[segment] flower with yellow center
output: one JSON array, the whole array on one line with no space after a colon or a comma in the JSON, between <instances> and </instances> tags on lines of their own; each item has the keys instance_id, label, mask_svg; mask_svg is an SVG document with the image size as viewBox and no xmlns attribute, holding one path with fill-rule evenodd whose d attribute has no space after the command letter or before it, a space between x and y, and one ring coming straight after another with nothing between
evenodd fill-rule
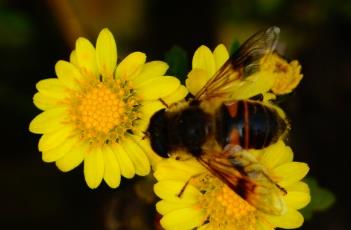
<instances>
[{"instance_id":1,"label":"flower with yellow center","mask_svg":"<svg viewBox=\"0 0 351 230\"><path fill-rule=\"evenodd\" d=\"M236 100L246 99L259 94L265 95L271 91L276 95L286 94L291 92L298 85L302 78L301 67L298 62L295 60L289 63L274 52L273 54L267 54L261 59L259 71L244 79L238 80L230 89L231 93L231 99ZM198 48L195 52L192 61L192 69L186 81L186 86L191 94L195 95L229 58L229 54L224 45L220 44L215 49L213 52L207 47L203 45Z\"/></svg>"},{"instance_id":2,"label":"flower with yellow center","mask_svg":"<svg viewBox=\"0 0 351 230\"><path fill-rule=\"evenodd\" d=\"M39 143L39 149L42 153L42 159L46 162L55 162L57 167L64 172L70 171L83 162L85 179L90 188L97 188L103 179L111 188L119 187L121 175L127 178L131 178L135 175L147 175L150 170L150 165L147 146L142 139L150 118L155 111L163 108L160 98L170 104L180 99L186 95L187 91L176 78L164 75L168 67L166 63L159 61L146 62L146 54L139 52L134 52L129 55L117 65L117 49L114 37L108 29L103 29L97 39L96 48L85 38L77 38L75 50L71 53L70 62L64 61L58 61L55 67L57 78L50 78L39 81L36 86L38 91L33 98L34 104L43 111L31 121L29 129L32 133L42 134Z\"/></svg>"},{"instance_id":3,"label":"flower with yellow center","mask_svg":"<svg viewBox=\"0 0 351 230\"><path fill-rule=\"evenodd\" d=\"M182 161L173 158L162 160L157 166L154 174L158 182L154 187L154 191L161 199L156 206L158 212L162 215L161 224L166 230L179 229L210 229L251 230L269 230L277 228L291 229L300 227L303 222L303 217L298 210L309 204L310 196L308 187L305 183L300 181L307 173L309 168L305 163L293 162L293 152L281 141L280 141L262 150L250 150L249 152L258 162L273 181L286 190L286 194L281 193L280 198L284 206L283 212L279 215L270 215L259 210L237 194L221 181L204 168L199 162L192 158ZM180 192L184 187L187 182L184 192L179 196Z\"/></svg>"}]
</instances>

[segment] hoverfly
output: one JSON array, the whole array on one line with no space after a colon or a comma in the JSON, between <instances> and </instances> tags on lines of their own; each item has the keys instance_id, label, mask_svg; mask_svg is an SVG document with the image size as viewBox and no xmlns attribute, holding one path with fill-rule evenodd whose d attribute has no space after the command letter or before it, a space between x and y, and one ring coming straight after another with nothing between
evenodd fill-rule
<instances>
[{"instance_id":1,"label":"hoverfly","mask_svg":"<svg viewBox=\"0 0 351 230\"><path fill-rule=\"evenodd\" d=\"M280 195L286 193L285 189L281 187L272 180L256 160L247 150L252 149L262 149L276 142L284 136L288 126L287 122L274 107L255 100L231 100L231 87L241 81L245 81L247 77L258 71L262 57L274 51L278 40L280 29L276 27L271 27L253 35L240 47L194 96L186 99L181 107L164 109L155 113L152 117L147 131L153 150L162 157L168 157L178 150L183 150L193 156L213 174L225 183L235 192L256 208L268 214L281 214L284 209Z\"/></svg>"}]
</instances>

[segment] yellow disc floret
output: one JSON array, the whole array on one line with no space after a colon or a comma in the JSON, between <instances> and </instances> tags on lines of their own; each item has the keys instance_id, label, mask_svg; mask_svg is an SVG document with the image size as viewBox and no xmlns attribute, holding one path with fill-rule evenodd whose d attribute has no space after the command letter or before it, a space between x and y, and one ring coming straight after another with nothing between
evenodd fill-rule
<instances>
[{"instance_id":1,"label":"yellow disc floret","mask_svg":"<svg viewBox=\"0 0 351 230\"><path fill-rule=\"evenodd\" d=\"M96 88L88 92L82 100L78 108L79 114L80 112L82 122L86 129L92 129L98 132L106 133L121 122L121 117L123 114L125 107L125 103L117 97L117 95L112 92L107 87L100 83Z\"/></svg>"},{"instance_id":2,"label":"yellow disc floret","mask_svg":"<svg viewBox=\"0 0 351 230\"><path fill-rule=\"evenodd\" d=\"M207 174L199 180L193 183L197 187L198 187L202 194L198 203L201 209L205 210L208 221L214 229L229 229L236 230L243 229L252 230L256 229L256 209L244 200L232 190L218 179L209 174Z\"/></svg>"},{"instance_id":3,"label":"yellow disc floret","mask_svg":"<svg viewBox=\"0 0 351 230\"><path fill-rule=\"evenodd\" d=\"M76 100L71 100L71 104L70 106L73 120L71 120L76 126L80 132L80 136L93 144L101 144L113 141L118 142L128 131L133 133L133 123L139 118L137 110L139 103L137 98L128 84L122 80L111 81L107 80L103 81L97 81L96 80L87 84L86 88L76 95L72 97Z\"/></svg>"}]
</instances>

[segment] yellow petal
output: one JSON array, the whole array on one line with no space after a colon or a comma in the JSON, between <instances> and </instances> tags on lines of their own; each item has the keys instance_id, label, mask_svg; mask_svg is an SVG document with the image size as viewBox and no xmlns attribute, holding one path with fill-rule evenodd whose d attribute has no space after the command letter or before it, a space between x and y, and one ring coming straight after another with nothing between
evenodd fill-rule
<instances>
[{"instance_id":1,"label":"yellow petal","mask_svg":"<svg viewBox=\"0 0 351 230\"><path fill-rule=\"evenodd\" d=\"M214 229L213 228L209 223L207 223L205 224L204 224L198 227L197 230L216 230Z\"/></svg>"},{"instance_id":2,"label":"yellow petal","mask_svg":"<svg viewBox=\"0 0 351 230\"><path fill-rule=\"evenodd\" d=\"M257 230L274 230L274 227L273 227L268 223L260 221L258 221L257 226Z\"/></svg>"},{"instance_id":3,"label":"yellow petal","mask_svg":"<svg viewBox=\"0 0 351 230\"><path fill-rule=\"evenodd\" d=\"M164 76L164 77L153 78L147 81L140 85L136 89L138 93L139 96L144 100L155 100L166 96L172 93L179 87L180 83L180 82L177 78Z\"/></svg>"},{"instance_id":4,"label":"yellow petal","mask_svg":"<svg viewBox=\"0 0 351 230\"><path fill-rule=\"evenodd\" d=\"M155 169L156 165L162 158L155 153L151 148L151 145L149 139L145 138L141 138L141 139L136 140L142 148L146 154L148 158L152 168Z\"/></svg>"},{"instance_id":5,"label":"yellow petal","mask_svg":"<svg viewBox=\"0 0 351 230\"><path fill-rule=\"evenodd\" d=\"M61 158L66 154L71 151L72 148L77 144L79 140L77 136L72 136L74 137L69 137L61 144L56 147L46 151L43 151L42 156L42 160L45 162L53 162Z\"/></svg>"},{"instance_id":6,"label":"yellow petal","mask_svg":"<svg viewBox=\"0 0 351 230\"><path fill-rule=\"evenodd\" d=\"M117 61L117 49L115 40L111 32L106 28L104 28L100 33L97 39L96 46L96 52L98 69L103 76L107 78L108 77L112 78L113 77L113 73L115 69Z\"/></svg>"},{"instance_id":7,"label":"yellow petal","mask_svg":"<svg viewBox=\"0 0 351 230\"><path fill-rule=\"evenodd\" d=\"M302 192L290 191L289 191L287 195L283 197L283 199L286 203L289 206L296 209L300 209L306 206L311 200L310 194Z\"/></svg>"},{"instance_id":8,"label":"yellow petal","mask_svg":"<svg viewBox=\"0 0 351 230\"><path fill-rule=\"evenodd\" d=\"M77 61L80 68L82 69L83 73L89 76L98 77L98 70L97 65L95 48L93 46L87 39L81 37L77 39L76 43L76 47Z\"/></svg>"},{"instance_id":9,"label":"yellow petal","mask_svg":"<svg viewBox=\"0 0 351 230\"><path fill-rule=\"evenodd\" d=\"M308 186L305 182L299 181L298 182L293 184L289 186L284 187L289 191L293 191L300 192L309 193L310 191Z\"/></svg>"},{"instance_id":10,"label":"yellow petal","mask_svg":"<svg viewBox=\"0 0 351 230\"><path fill-rule=\"evenodd\" d=\"M193 186L191 185L186 186L185 190L184 191L180 197L179 196L180 193L184 187L186 181L164 180L162 180L155 184L154 189L155 194L161 198L161 199L166 200L172 202L181 202L189 204L189 205L194 203L194 202L198 201L199 196L201 196L201 194L199 190Z\"/></svg>"},{"instance_id":11,"label":"yellow petal","mask_svg":"<svg viewBox=\"0 0 351 230\"><path fill-rule=\"evenodd\" d=\"M82 79L82 76L77 68L72 64L68 62L60 60L56 63L55 68L56 75L57 75L60 82L68 88L75 90L77 90L80 88L78 82L78 80Z\"/></svg>"},{"instance_id":12,"label":"yellow petal","mask_svg":"<svg viewBox=\"0 0 351 230\"><path fill-rule=\"evenodd\" d=\"M169 95L163 98L162 98L164 102L168 105L171 105L175 103L180 101L185 98L188 93L188 91L185 86L181 85L180 85L176 91Z\"/></svg>"},{"instance_id":13,"label":"yellow petal","mask_svg":"<svg viewBox=\"0 0 351 230\"><path fill-rule=\"evenodd\" d=\"M260 158L260 163L264 165L266 167L270 169L271 169L285 163L290 162L293 160L293 153L290 147L286 146L283 141L280 141L275 144L272 145L265 149L263 154Z\"/></svg>"},{"instance_id":14,"label":"yellow petal","mask_svg":"<svg viewBox=\"0 0 351 230\"><path fill-rule=\"evenodd\" d=\"M140 107L140 110L139 110L142 114L143 119L149 120L152 115L156 112L160 110L165 108L165 106L159 101L146 101L148 102L144 102Z\"/></svg>"},{"instance_id":15,"label":"yellow petal","mask_svg":"<svg viewBox=\"0 0 351 230\"><path fill-rule=\"evenodd\" d=\"M229 54L226 48L223 44L219 44L215 49L213 53L216 66L216 72L229 58Z\"/></svg>"},{"instance_id":16,"label":"yellow petal","mask_svg":"<svg viewBox=\"0 0 351 230\"><path fill-rule=\"evenodd\" d=\"M56 165L61 171L66 172L67 172L77 167L83 161L85 156L87 153L89 148L89 144L85 141L81 141L76 144L76 145L72 147L72 149L68 152L61 158L56 161Z\"/></svg>"},{"instance_id":17,"label":"yellow petal","mask_svg":"<svg viewBox=\"0 0 351 230\"><path fill-rule=\"evenodd\" d=\"M67 125L65 126L64 126L58 130L48 133L43 134L39 141L38 146L39 150L42 152L47 151L56 147L64 142L67 138L73 134L73 128Z\"/></svg>"},{"instance_id":18,"label":"yellow petal","mask_svg":"<svg viewBox=\"0 0 351 230\"><path fill-rule=\"evenodd\" d=\"M289 162L277 167L274 169L272 171L275 176L276 179L277 177L277 182L283 187L291 185L297 182L303 178L304 178L307 173L308 173L309 169L308 165L306 163L298 162Z\"/></svg>"},{"instance_id":19,"label":"yellow petal","mask_svg":"<svg viewBox=\"0 0 351 230\"><path fill-rule=\"evenodd\" d=\"M161 160L163 161L159 163L158 162L156 170L154 174L155 178L159 181L164 180L179 180L186 181L192 176L196 174L199 174L206 171L203 166L194 159L184 160L185 161L180 160L176 160L172 158L168 159ZM178 172L176 173L171 173L173 172Z\"/></svg>"},{"instance_id":20,"label":"yellow petal","mask_svg":"<svg viewBox=\"0 0 351 230\"><path fill-rule=\"evenodd\" d=\"M36 85L37 90L44 95L57 99L61 99L61 100L65 98L67 94L67 90L63 84L56 78L47 78L49 79L44 79L38 82Z\"/></svg>"},{"instance_id":21,"label":"yellow petal","mask_svg":"<svg viewBox=\"0 0 351 230\"><path fill-rule=\"evenodd\" d=\"M201 210L193 208L189 207L191 208L185 208L176 210L167 214L160 220L161 226L168 230L180 230L178 229L190 230L200 225L205 221L204 219L205 215L204 214Z\"/></svg>"},{"instance_id":22,"label":"yellow petal","mask_svg":"<svg viewBox=\"0 0 351 230\"><path fill-rule=\"evenodd\" d=\"M248 99L249 98L266 92L270 90L273 84L275 79L274 75L268 72L266 72L260 71L247 78L243 81L236 85L236 87L232 89L232 92L231 99L236 100Z\"/></svg>"},{"instance_id":23,"label":"yellow petal","mask_svg":"<svg viewBox=\"0 0 351 230\"><path fill-rule=\"evenodd\" d=\"M285 196L283 198L287 204L287 205L296 209L300 209L306 206L310 201L311 200L310 193L308 186L306 183L300 181L290 186L284 188L288 191L288 194Z\"/></svg>"},{"instance_id":24,"label":"yellow petal","mask_svg":"<svg viewBox=\"0 0 351 230\"><path fill-rule=\"evenodd\" d=\"M67 108L63 107L58 107L60 108L56 108L45 111L36 116L31 122L29 126L29 130L33 133L40 134L51 132L59 129L63 127L64 126L63 122L64 120L67 116Z\"/></svg>"},{"instance_id":25,"label":"yellow petal","mask_svg":"<svg viewBox=\"0 0 351 230\"><path fill-rule=\"evenodd\" d=\"M150 61L152 62L145 63L139 75L135 77L135 79L133 80L133 84L136 88L140 83L141 85L143 82L152 78L163 76L166 72L168 68L168 64L164 62L160 61Z\"/></svg>"},{"instance_id":26,"label":"yellow petal","mask_svg":"<svg viewBox=\"0 0 351 230\"><path fill-rule=\"evenodd\" d=\"M126 178L130 178L134 177L135 173L135 168L132 161L131 160L128 155L120 144L112 144L111 146L111 150L114 152L115 156L119 163L122 176L123 176Z\"/></svg>"},{"instance_id":27,"label":"yellow petal","mask_svg":"<svg viewBox=\"0 0 351 230\"><path fill-rule=\"evenodd\" d=\"M102 152L100 148L95 148L97 149L92 149L88 154L87 152L84 162L84 174L87 185L92 189L97 188L100 184L103 178L104 172L104 160Z\"/></svg>"},{"instance_id":28,"label":"yellow petal","mask_svg":"<svg viewBox=\"0 0 351 230\"><path fill-rule=\"evenodd\" d=\"M116 158L114 153L110 147L111 146L104 146L102 149L103 154L104 156L105 166L104 175L104 179L108 185L112 188L116 188L119 186L121 178L121 173L119 163Z\"/></svg>"},{"instance_id":29,"label":"yellow petal","mask_svg":"<svg viewBox=\"0 0 351 230\"><path fill-rule=\"evenodd\" d=\"M288 229L292 229L301 227L303 223L304 219L302 215L299 212L292 208L288 208L286 213L284 215L280 216L274 216L266 215L266 219L275 226L281 228Z\"/></svg>"},{"instance_id":30,"label":"yellow petal","mask_svg":"<svg viewBox=\"0 0 351 230\"><path fill-rule=\"evenodd\" d=\"M162 201L157 202L156 206L156 210L162 215L166 215L168 213L179 209L186 208L192 205L186 202L180 202L182 201L177 202L164 200L160 200ZM193 204L196 204L197 200L194 199L193 202Z\"/></svg>"},{"instance_id":31,"label":"yellow petal","mask_svg":"<svg viewBox=\"0 0 351 230\"><path fill-rule=\"evenodd\" d=\"M131 160L132 161L135 168L135 171L137 175L144 176L150 173L150 166L148 158L147 158L145 153L141 148L132 138L128 137L123 140L123 141L122 145Z\"/></svg>"},{"instance_id":32,"label":"yellow petal","mask_svg":"<svg viewBox=\"0 0 351 230\"><path fill-rule=\"evenodd\" d=\"M125 58L122 61L117 67L115 75L116 78L122 78L126 80L130 80L136 77L141 71L143 67L146 60L146 56L144 53L140 52L134 52L130 54Z\"/></svg>"},{"instance_id":33,"label":"yellow petal","mask_svg":"<svg viewBox=\"0 0 351 230\"><path fill-rule=\"evenodd\" d=\"M33 97L33 102L36 107L42 110L46 110L54 108L58 106L60 100L56 98L51 97L39 92L37 92Z\"/></svg>"},{"instance_id":34,"label":"yellow petal","mask_svg":"<svg viewBox=\"0 0 351 230\"><path fill-rule=\"evenodd\" d=\"M215 67L215 62L214 57L210 49L207 47L203 45L202 45L195 51L192 62L192 69L201 69L205 70L208 74L209 76L213 76L216 70Z\"/></svg>"},{"instance_id":35,"label":"yellow petal","mask_svg":"<svg viewBox=\"0 0 351 230\"><path fill-rule=\"evenodd\" d=\"M136 120L135 123L135 127L139 130L144 131L148 128L149 124L149 119L139 118L141 119Z\"/></svg>"},{"instance_id":36,"label":"yellow petal","mask_svg":"<svg viewBox=\"0 0 351 230\"><path fill-rule=\"evenodd\" d=\"M70 55L70 61L75 67L79 67L78 59L77 58L77 54L75 50L73 50Z\"/></svg>"},{"instance_id":37,"label":"yellow petal","mask_svg":"<svg viewBox=\"0 0 351 230\"><path fill-rule=\"evenodd\" d=\"M189 73L185 83L187 88L192 95L196 95L200 89L204 87L208 80L210 79L211 75L208 74L208 72L202 69L192 69L190 73Z\"/></svg>"}]
</instances>

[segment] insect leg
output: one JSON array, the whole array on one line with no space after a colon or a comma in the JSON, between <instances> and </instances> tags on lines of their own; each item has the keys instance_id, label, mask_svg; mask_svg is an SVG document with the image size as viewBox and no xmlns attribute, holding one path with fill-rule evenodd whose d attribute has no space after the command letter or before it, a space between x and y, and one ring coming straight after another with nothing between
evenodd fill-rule
<instances>
[{"instance_id":1,"label":"insect leg","mask_svg":"<svg viewBox=\"0 0 351 230\"><path fill-rule=\"evenodd\" d=\"M191 181L204 174L204 172L200 172L202 173L195 174L190 177L183 186L179 193L178 193L177 197L179 197L180 198L183 194L186 188L189 184Z\"/></svg>"},{"instance_id":2,"label":"insect leg","mask_svg":"<svg viewBox=\"0 0 351 230\"><path fill-rule=\"evenodd\" d=\"M162 98L159 98L159 100L168 110L169 106Z\"/></svg>"}]
</instances>

